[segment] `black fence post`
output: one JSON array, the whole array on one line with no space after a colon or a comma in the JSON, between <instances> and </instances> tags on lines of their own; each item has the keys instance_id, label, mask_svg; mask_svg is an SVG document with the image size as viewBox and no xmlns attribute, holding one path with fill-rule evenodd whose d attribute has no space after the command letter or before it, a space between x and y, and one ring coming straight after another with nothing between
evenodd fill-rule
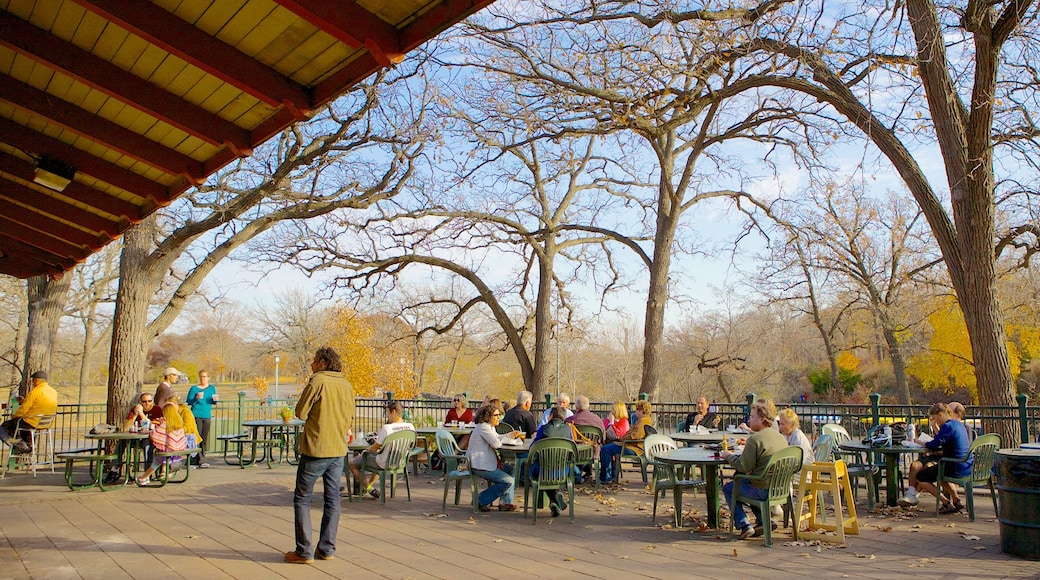
<instances>
[{"instance_id":1,"label":"black fence post","mask_svg":"<svg viewBox=\"0 0 1040 580\"><path fill-rule=\"evenodd\" d=\"M1029 442L1029 433L1027 407L1028 395L1021 393L1016 396L1018 404L1020 427L1020 433L1021 443L1025 443Z\"/></svg>"},{"instance_id":2,"label":"black fence post","mask_svg":"<svg viewBox=\"0 0 1040 580\"><path fill-rule=\"evenodd\" d=\"M879 407L881 395L878 393L872 393L869 397L871 401L872 425L876 426L880 424L880 414Z\"/></svg>"}]
</instances>

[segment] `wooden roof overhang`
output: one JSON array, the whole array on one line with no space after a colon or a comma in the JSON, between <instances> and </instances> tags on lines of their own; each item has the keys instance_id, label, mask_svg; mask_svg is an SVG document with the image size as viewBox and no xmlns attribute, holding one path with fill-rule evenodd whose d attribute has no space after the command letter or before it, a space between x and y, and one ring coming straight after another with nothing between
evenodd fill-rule
<instances>
[{"instance_id":1,"label":"wooden roof overhang","mask_svg":"<svg viewBox=\"0 0 1040 580\"><path fill-rule=\"evenodd\" d=\"M0 0L0 273L24 278L40 274L59 275L234 159L250 155L253 148L348 90L371 73L400 61L406 53L494 0L124 0ZM35 182L40 166L72 179L62 190Z\"/></svg>"}]
</instances>

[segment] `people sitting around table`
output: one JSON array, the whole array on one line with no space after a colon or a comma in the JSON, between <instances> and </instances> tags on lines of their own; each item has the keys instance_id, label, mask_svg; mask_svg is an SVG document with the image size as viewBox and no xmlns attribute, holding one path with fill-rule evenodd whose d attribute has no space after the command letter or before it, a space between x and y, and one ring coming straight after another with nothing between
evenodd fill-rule
<instances>
[{"instance_id":1,"label":"people sitting around table","mask_svg":"<svg viewBox=\"0 0 1040 580\"><path fill-rule=\"evenodd\" d=\"M743 452L738 455L728 451L722 451L720 455L736 472L756 476L762 475L771 456L789 446L786 438L776 429L772 428L776 417L776 410L772 401L767 399L758 399L751 405L748 426L751 434L747 439ZM762 525L769 521L768 516L763 519L763 515L755 505L751 507L758 523L753 527L749 521L742 503L733 504L734 480L723 485L723 492L729 506L734 527L738 532L740 538L745 539L762 535L763 531ZM747 480L741 480L740 494L751 499L766 499L770 490L758 486Z\"/></svg>"},{"instance_id":2,"label":"people sitting around table","mask_svg":"<svg viewBox=\"0 0 1040 580\"><path fill-rule=\"evenodd\" d=\"M515 405L506 411L502 422L507 423L520 431L524 432L526 437L531 438L536 434L538 427L538 421L530 410L533 402L533 394L529 391L525 390L519 392Z\"/></svg>"},{"instance_id":3,"label":"people sitting around table","mask_svg":"<svg viewBox=\"0 0 1040 580\"><path fill-rule=\"evenodd\" d=\"M161 405L162 415L158 420L157 429L160 425L168 435L167 441L185 441L185 425L171 388L169 395L164 390L156 396L156 401L162 400L161 396L166 398ZM137 486L148 486L151 478L167 459L153 455L149 462L148 467L136 480ZM186 443L182 443L184 447L178 446L169 450L186 449ZM152 443L154 448L156 442L153 435ZM161 406L157 401L156 406ZM162 451L166 449L156 449Z\"/></svg>"},{"instance_id":4,"label":"people sitting around table","mask_svg":"<svg viewBox=\"0 0 1040 580\"><path fill-rule=\"evenodd\" d=\"M124 432L128 432L145 427L163 418L163 408L155 404L155 397L153 393L141 392L138 398L138 403L132 407L128 413L120 430ZM116 441L115 454L118 458L109 465L104 480L105 484L114 484L120 481L123 477L121 469L123 464L125 454L129 445L136 444L132 441L121 439ZM150 449L145 462L150 462Z\"/></svg>"},{"instance_id":5,"label":"people sitting around table","mask_svg":"<svg viewBox=\"0 0 1040 580\"><path fill-rule=\"evenodd\" d=\"M786 438L789 446L797 446L802 448L803 452L803 465L810 465L814 463L815 459L815 454L812 444L809 439L800 428L800 419L793 409L789 408L784 408L778 412L777 419L779 432Z\"/></svg>"},{"instance_id":6,"label":"people sitting around table","mask_svg":"<svg viewBox=\"0 0 1040 580\"><path fill-rule=\"evenodd\" d=\"M946 514L957 513L965 509L953 484L944 482L943 487L947 494L941 496L935 485L938 475L938 461L944 457L959 459L967 457L970 445L970 441L964 424L954 418L948 405L944 403L936 403L929 409L929 417L935 434L932 440L923 443L930 453L921 456L910 465L907 492L898 500L899 506L906 507L916 506L919 502L918 494L923 491L939 496L942 503L939 513ZM970 460L949 465L949 474L954 477L964 477L972 470L972 461ZM922 443L919 437L914 442Z\"/></svg>"},{"instance_id":7,"label":"people sitting around table","mask_svg":"<svg viewBox=\"0 0 1040 580\"><path fill-rule=\"evenodd\" d=\"M574 411L570 416L565 418L565 422L577 425L583 425L596 427L602 429L603 421L601 418L590 410L590 401L588 397L584 395L580 395L575 398L574 405Z\"/></svg>"},{"instance_id":8,"label":"people sitting around table","mask_svg":"<svg viewBox=\"0 0 1040 580\"><path fill-rule=\"evenodd\" d=\"M534 441L550 437L561 438L574 441L574 428L565 421L565 413L561 407L553 407L550 411L550 421L539 428L535 436ZM560 513L568 508L568 504L563 495L556 490L545 490L544 492L547 496L552 517L558 517ZM532 475L538 475L538 465L531 465ZM576 401L581 399L580 395Z\"/></svg>"},{"instance_id":9,"label":"people sitting around table","mask_svg":"<svg viewBox=\"0 0 1040 580\"><path fill-rule=\"evenodd\" d=\"M638 400L635 406L635 413L636 423L614 442L604 445L600 451L601 466L600 475L600 483L607 483L614 482L615 467L614 462L619 461L622 451L627 455L642 455L644 450L642 441L646 436L645 428L652 425L652 406L648 400ZM624 442L632 440L632 444L624 445Z\"/></svg>"},{"instance_id":10,"label":"people sitting around table","mask_svg":"<svg viewBox=\"0 0 1040 580\"><path fill-rule=\"evenodd\" d=\"M688 414L684 422L680 427L680 431L685 432L690 431L692 427L702 426L709 429L717 429L721 420L721 416L710 410L710 404L708 400L705 396L700 396L696 401L696 409L694 413Z\"/></svg>"},{"instance_id":11,"label":"people sitting around table","mask_svg":"<svg viewBox=\"0 0 1040 580\"><path fill-rule=\"evenodd\" d=\"M28 454L32 452L32 439L28 428L37 428L41 415L52 415L57 413L57 391L48 384L48 375L46 371L39 370L30 375L31 387L25 397L18 397L20 406L12 415L10 419L0 424L0 441L11 446L12 454ZM17 433L18 439L11 443Z\"/></svg>"},{"instance_id":12,"label":"people sitting around table","mask_svg":"<svg viewBox=\"0 0 1040 580\"><path fill-rule=\"evenodd\" d=\"M560 407L564 409L567 419L573 415L573 411L569 409L571 401L570 396L564 392L558 395L555 407ZM539 421L539 427L545 425L549 420L552 406L544 411Z\"/></svg>"},{"instance_id":13,"label":"people sitting around table","mask_svg":"<svg viewBox=\"0 0 1040 580\"><path fill-rule=\"evenodd\" d=\"M626 404L622 401L616 401L611 411L603 421L604 433L604 443L612 442L617 440L628 432L630 425L628 418L629 413Z\"/></svg>"},{"instance_id":14,"label":"people sitting around table","mask_svg":"<svg viewBox=\"0 0 1040 580\"><path fill-rule=\"evenodd\" d=\"M497 434L496 429L503 416L501 409L493 405L487 405L478 410L476 416L476 428L471 436L466 454L473 473L492 484L478 495L479 510L483 512L491 512L491 506L497 499L499 511L514 512L517 508L513 501L514 487L514 478L500 467L496 450L504 444L517 445L523 444L518 438L521 432L517 430L507 434Z\"/></svg>"},{"instance_id":15,"label":"people sitting around table","mask_svg":"<svg viewBox=\"0 0 1040 580\"><path fill-rule=\"evenodd\" d=\"M367 493L377 500L380 496L380 491L372 485L376 479L376 474L371 473L365 478L363 468L367 466L382 469L386 467L388 451L381 449L388 436L394 433L406 430L414 431L416 427L411 423L403 420L404 405L400 402L395 400L387 403L385 409L387 420L378 433L374 441L364 453L360 453L351 458L349 465L354 481L359 482L363 481L362 494Z\"/></svg>"}]
</instances>

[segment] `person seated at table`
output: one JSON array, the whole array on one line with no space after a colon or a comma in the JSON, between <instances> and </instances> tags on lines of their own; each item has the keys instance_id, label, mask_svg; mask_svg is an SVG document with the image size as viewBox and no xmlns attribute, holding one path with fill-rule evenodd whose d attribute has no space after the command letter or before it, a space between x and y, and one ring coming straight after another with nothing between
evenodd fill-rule
<instances>
[{"instance_id":1,"label":"person seated at table","mask_svg":"<svg viewBox=\"0 0 1040 580\"><path fill-rule=\"evenodd\" d=\"M903 508L917 505L919 501L918 495L922 490L939 496L942 503L939 513L948 514L960 512L964 507L953 484L944 482L943 487L947 495L941 496L935 485L938 475L938 461L944 457L959 459L967 457L970 445L970 441L964 424L954 418L947 403L936 403L930 409L929 414L930 422L939 428L932 440L922 443L931 453L921 456L910 465L907 491L904 496L897 501ZM949 465L948 475L959 478L970 474L972 467L972 460ZM922 444L919 437L914 441Z\"/></svg>"},{"instance_id":2,"label":"person seated at table","mask_svg":"<svg viewBox=\"0 0 1040 580\"><path fill-rule=\"evenodd\" d=\"M574 436L575 432L572 425L565 421L565 413L561 407L552 407L550 413L550 421L539 428L533 441L551 437L575 441ZM558 517L561 511L567 510L568 505L563 495L556 490L545 490L544 492L548 498L552 517ZM537 475L538 471L537 465L532 465L532 475Z\"/></svg>"},{"instance_id":3,"label":"person seated at table","mask_svg":"<svg viewBox=\"0 0 1040 580\"><path fill-rule=\"evenodd\" d=\"M139 428L144 421L153 423L163 418L163 410L161 406L156 405L154 395L150 393L143 392L139 394L138 403L129 411L124 422L121 427L121 431L129 432L135 425ZM115 450L117 460L109 464L104 480L105 484L114 484L122 479L122 467L124 459L124 455L127 451L128 446L136 443L128 440L117 440ZM150 446L148 455L145 462L150 462Z\"/></svg>"},{"instance_id":4,"label":"person seated at table","mask_svg":"<svg viewBox=\"0 0 1040 580\"><path fill-rule=\"evenodd\" d=\"M180 413L179 408L172 395L169 396L163 393L166 398L162 408L162 417L158 420L163 426L166 432L171 438L184 437L184 433L185 425ZM150 483L150 479L158 469L167 459L153 456L149 463L148 467L141 475L136 478L136 484L139 486L145 486Z\"/></svg>"},{"instance_id":5,"label":"person seated at table","mask_svg":"<svg viewBox=\"0 0 1040 580\"><path fill-rule=\"evenodd\" d=\"M643 455L643 445L642 441L646 436L645 428L652 425L652 406L648 400L638 400L635 406L635 413L636 421L624 435L618 437L617 441L604 445L600 451L601 466L600 477L600 483L606 483L613 482L615 473L614 466L615 459L619 461L622 450L627 455ZM632 444L624 445L624 441L634 440Z\"/></svg>"},{"instance_id":6,"label":"person seated at table","mask_svg":"<svg viewBox=\"0 0 1040 580\"><path fill-rule=\"evenodd\" d=\"M39 422L40 417L44 415L54 415L57 411L57 390L48 384L48 375L46 371L39 370L30 375L30 389L24 398L19 396L20 407L12 415L10 419L0 424L0 439L4 443L11 445L13 454L28 454L32 452L32 439L29 428L36 428ZM10 443L17 433L19 439Z\"/></svg>"},{"instance_id":7,"label":"person seated at table","mask_svg":"<svg viewBox=\"0 0 1040 580\"><path fill-rule=\"evenodd\" d=\"M569 409L571 401L570 397L567 393L562 393L558 396L555 407L562 407L565 411L566 417L570 418L573 414L573 411ZM552 406L544 411L539 421L539 427L545 424L549 421L550 414Z\"/></svg>"},{"instance_id":8,"label":"person seated at table","mask_svg":"<svg viewBox=\"0 0 1040 580\"><path fill-rule=\"evenodd\" d=\"M190 406L180 399L180 397L176 395L170 399L178 406L178 411L181 416L184 423L184 428L187 439L187 444L188 448L203 447L203 439L193 412ZM199 467L208 468L209 464L200 464L201 454L196 453L188 459L191 468Z\"/></svg>"},{"instance_id":9,"label":"person seated at table","mask_svg":"<svg viewBox=\"0 0 1040 580\"><path fill-rule=\"evenodd\" d=\"M797 446L802 448L803 452L803 465L810 465L814 463L815 459L815 453L809 439L799 427L800 421L798 415L790 408L784 408L778 412L777 419L779 431L786 439L789 446Z\"/></svg>"},{"instance_id":10,"label":"person seated at table","mask_svg":"<svg viewBox=\"0 0 1040 580\"><path fill-rule=\"evenodd\" d=\"M472 410L467 408L467 401L464 394L456 394L453 399L453 407L448 412L444 422L444 426L456 422L461 424L472 423L474 420L474 415Z\"/></svg>"},{"instance_id":11,"label":"person seated at table","mask_svg":"<svg viewBox=\"0 0 1040 580\"><path fill-rule=\"evenodd\" d=\"M700 396L696 401L696 409L694 413L688 414L684 422L680 427L680 431L685 432L689 431L691 427L701 426L711 429L717 429L722 417L710 410L710 405L708 399L704 396Z\"/></svg>"},{"instance_id":12,"label":"person seated at table","mask_svg":"<svg viewBox=\"0 0 1040 580\"><path fill-rule=\"evenodd\" d=\"M527 438L533 438L538 428L538 421L530 410L533 402L533 394L529 391L525 390L519 392L515 405L506 412L502 421L506 423L523 432Z\"/></svg>"},{"instance_id":13,"label":"person seated at table","mask_svg":"<svg viewBox=\"0 0 1040 580\"><path fill-rule=\"evenodd\" d=\"M523 440L517 439L521 432L517 430L507 434L497 434L496 429L503 416L502 410L493 405L487 405L478 410L476 416L476 428L472 434L466 454L473 473L492 484L478 495L479 510L483 512L491 512L491 504L499 500L498 510L512 512L517 509L513 501L513 478L499 466L499 459L495 450L501 448L502 444L521 445Z\"/></svg>"},{"instance_id":14,"label":"person seated at table","mask_svg":"<svg viewBox=\"0 0 1040 580\"><path fill-rule=\"evenodd\" d=\"M751 405L748 426L751 434L747 439L743 452L738 455L728 451L722 451L720 455L736 472L758 476L762 475L771 456L788 447L787 439L776 429L772 428L776 417L776 408L770 399L758 399ZM761 535L763 523L770 521L764 518L757 507L751 506L758 523L755 527L751 526L742 503L733 504L734 480L723 485L723 492L729 506L734 527L738 532L741 539ZM742 480L740 492L742 496L755 499L763 499L768 497L769 490L761 488L746 480Z\"/></svg>"},{"instance_id":15,"label":"person seated at table","mask_svg":"<svg viewBox=\"0 0 1040 580\"><path fill-rule=\"evenodd\" d=\"M615 441L626 434L630 428L627 405L621 401L616 401L611 411L603 421L604 433L604 444Z\"/></svg>"},{"instance_id":16,"label":"person seated at table","mask_svg":"<svg viewBox=\"0 0 1040 580\"><path fill-rule=\"evenodd\" d=\"M580 425L593 426L601 429L604 421L597 415L590 410L590 401L588 397L584 395L580 395L575 398L574 405L574 411L572 415L565 418L565 422Z\"/></svg>"},{"instance_id":17,"label":"person seated at table","mask_svg":"<svg viewBox=\"0 0 1040 580\"><path fill-rule=\"evenodd\" d=\"M360 453L351 458L349 465L354 481L364 481L362 493L367 493L372 497L378 499L381 492L373 486L377 474L371 473L364 477L363 466L375 467L379 469L385 468L388 452L382 449L383 444L388 436L394 433L407 430L415 431L415 426L411 423L403 420L404 405L400 402L395 400L387 403L385 409L387 420L376 436L375 440L364 453Z\"/></svg>"}]
</instances>

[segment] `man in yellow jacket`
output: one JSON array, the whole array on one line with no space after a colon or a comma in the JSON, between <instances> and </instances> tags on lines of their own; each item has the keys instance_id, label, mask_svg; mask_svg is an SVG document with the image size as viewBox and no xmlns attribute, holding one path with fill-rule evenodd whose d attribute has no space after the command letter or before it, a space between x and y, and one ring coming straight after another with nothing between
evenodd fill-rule
<instances>
[{"instance_id":1,"label":"man in yellow jacket","mask_svg":"<svg viewBox=\"0 0 1040 580\"><path fill-rule=\"evenodd\" d=\"M9 420L0 424L0 441L11 445L13 454L25 454L31 452L31 437L28 430L18 431L22 427L38 427L40 416L56 414L57 408L57 391L48 384L48 374L43 370L32 373L31 378L33 386L24 398L18 397L21 405ZM20 438L15 441L11 442L17 432Z\"/></svg>"}]
</instances>

